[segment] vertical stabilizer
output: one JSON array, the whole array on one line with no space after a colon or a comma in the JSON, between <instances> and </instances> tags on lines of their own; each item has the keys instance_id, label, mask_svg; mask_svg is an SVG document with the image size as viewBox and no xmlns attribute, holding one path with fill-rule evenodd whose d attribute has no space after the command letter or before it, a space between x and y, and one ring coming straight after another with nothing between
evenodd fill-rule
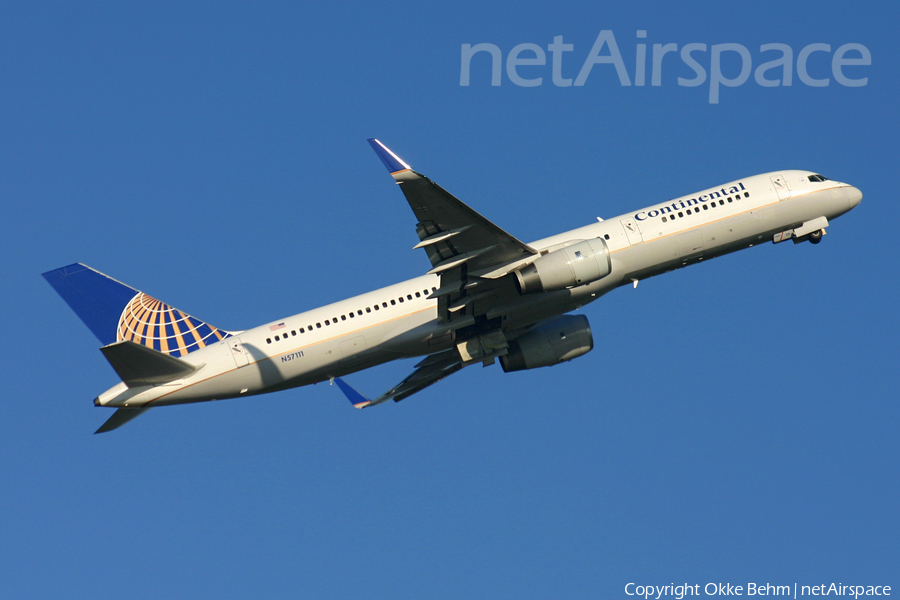
<instances>
[{"instance_id":1,"label":"vertical stabilizer","mask_svg":"<svg viewBox=\"0 0 900 600\"><path fill-rule=\"evenodd\" d=\"M231 336L229 332L215 328L161 301L111 278L81 263L76 263L43 274L43 276L101 342L105 346L121 341L127 340L175 357L183 356L193 351Z\"/></svg>"}]
</instances>

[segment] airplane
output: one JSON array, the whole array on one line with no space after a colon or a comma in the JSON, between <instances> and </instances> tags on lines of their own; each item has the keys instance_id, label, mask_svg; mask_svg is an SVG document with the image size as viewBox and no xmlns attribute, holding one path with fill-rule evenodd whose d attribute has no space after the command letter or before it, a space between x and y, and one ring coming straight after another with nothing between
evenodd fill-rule
<instances>
[{"instance_id":1,"label":"airplane","mask_svg":"<svg viewBox=\"0 0 900 600\"><path fill-rule=\"evenodd\" d=\"M820 243L831 221L856 207L862 198L861 190L810 171L786 170L750 176L529 243L522 242L413 169L377 139L368 140L406 198L416 218L417 248L424 250L432 267L422 276L239 332L219 329L80 263L45 272L44 277L104 345L100 349L122 381L97 397L93 404L117 409L95 433L114 430L153 407L257 395L327 381L335 383L357 409L402 400L472 364L493 365L498 359L504 373L555 365L587 354L594 346L588 317L568 314L616 288L766 242ZM423 357L407 378L376 398L366 397L342 380L343 376L400 358Z\"/></svg>"}]
</instances>

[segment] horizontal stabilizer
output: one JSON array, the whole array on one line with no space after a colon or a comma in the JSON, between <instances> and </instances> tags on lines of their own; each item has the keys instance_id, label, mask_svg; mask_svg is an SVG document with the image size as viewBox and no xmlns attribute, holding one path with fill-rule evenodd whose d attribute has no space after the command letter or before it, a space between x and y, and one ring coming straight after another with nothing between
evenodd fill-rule
<instances>
[{"instance_id":1,"label":"horizontal stabilizer","mask_svg":"<svg viewBox=\"0 0 900 600\"><path fill-rule=\"evenodd\" d=\"M155 385L168 382L185 377L200 368L192 365L182 360L130 341L125 340L100 348L104 355L124 383L130 387L141 385Z\"/></svg>"},{"instance_id":2,"label":"horizontal stabilizer","mask_svg":"<svg viewBox=\"0 0 900 600\"><path fill-rule=\"evenodd\" d=\"M141 407L137 408L118 408L113 414L95 433L96 434L107 432L119 427L139 416L149 409L148 407Z\"/></svg>"}]
</instances>

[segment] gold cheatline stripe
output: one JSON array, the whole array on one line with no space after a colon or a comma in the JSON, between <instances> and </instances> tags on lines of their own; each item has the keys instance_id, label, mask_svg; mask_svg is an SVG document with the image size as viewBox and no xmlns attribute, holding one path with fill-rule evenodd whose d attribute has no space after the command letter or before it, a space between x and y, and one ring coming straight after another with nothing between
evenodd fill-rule
<instances>
[{"instance_id":1,"label":"gold cheatline stripe","mask_svg":"<svg viewBox=\"0 0 900 600\"><path fill-rule=\"evenodd\" d=\"M266 358L263 360L270 360L295 351L307 348L310 346L335 339L336 337L340 337L346 335L351 335L360 331L399 319L417 314L426 310L431 310L431 308L428 308L417 311L391 319L385 321L381 321L372 325L360 328L359 329L310 344L292 349L281 354L274 355ZM238 366L234 368L202 380L200 380L183 387L179 390L175 390L148 402L143 405L144 406L148 405L155 401L165 397L177 391L181 391L188 388L232 371L237 370ZM719 221L737 215L730 215L725 217L684 230L676 232L660 237L667 237L676 233L680 233ZM778 201L753 208L738 214L742 214L756 210L779 203L783 200L778 200ZM627 249L633 247L630 243L626 248L621 248L618 250L611 251L611 253ZM809 192L806 194L800 194L796 196L792 196L791 199L807 195L816 192ZM262 361L255 361L247 365L247 366L255 364ZM834 188L825 188L828 189L839 189L839 185ZM815 190L819 192L824 190ZM658 240L662 238L654 238ZM218 330L214 331L218 334Z\"/></svg>"},{"instance_id":2,"label":"gold cheatline stripe","mask_svg":"<svg viewBox=\"0 0 900 600\"><path fill-rule=\"evenodd\" d=\"M267 357L261 361L253 361L244 366L248 366L275 359L285 354L289 354L296 351L341 337L354 334L364 330L418 314L425 311L432 310L432 306L390 319L362 327L355 330L302 346L293 349L285 352ZM171 391L140 406L147 406L158 400L174 393L234 371L240 367L235 367L228 370L184 386L178 390Z\"/></svg>"},{"instance_id":3,"label":"gold cheatline stripe","mask_svg":"<svg viewBox=\"0 0 900 600\"><path fill-rule=\"evenodd\" d=\"M642 243L652 242L661 239L686 232L744 214L767 207L780 204L782 202L808 195L813 193L835 189L840 189L840 186L833 187L797 195L784 200L779 199L774 202L758 206L736 213L729 215L684 229L653 238L649 240L644 240ZM633 244L616 250L611 250L610 253L616 252L633 247ZM743 200L749 200L749 198L743 198ZM693 206L702 206L701 204ZM643 239L643 231L641 235Z\"/></svg>"}]
</instances>

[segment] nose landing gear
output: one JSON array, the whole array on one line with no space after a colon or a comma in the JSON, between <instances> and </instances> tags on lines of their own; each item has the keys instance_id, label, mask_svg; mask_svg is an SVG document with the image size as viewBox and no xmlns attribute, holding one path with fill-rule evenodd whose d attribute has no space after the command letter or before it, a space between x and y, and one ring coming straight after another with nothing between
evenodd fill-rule
<instances>
[{"instance_id":1,"label":"nose landing gear","mask_svg":"<svg viewBox=\"0 0 900 600\"><path fill-rule=\"evenodd\" d=\"M808 241L813 244L818 244L821 242L822 238L825 233L825 229L819 229L805 235L793 238L793 243L798 244L803 242Z\"/></svg>"}]
</instances>

